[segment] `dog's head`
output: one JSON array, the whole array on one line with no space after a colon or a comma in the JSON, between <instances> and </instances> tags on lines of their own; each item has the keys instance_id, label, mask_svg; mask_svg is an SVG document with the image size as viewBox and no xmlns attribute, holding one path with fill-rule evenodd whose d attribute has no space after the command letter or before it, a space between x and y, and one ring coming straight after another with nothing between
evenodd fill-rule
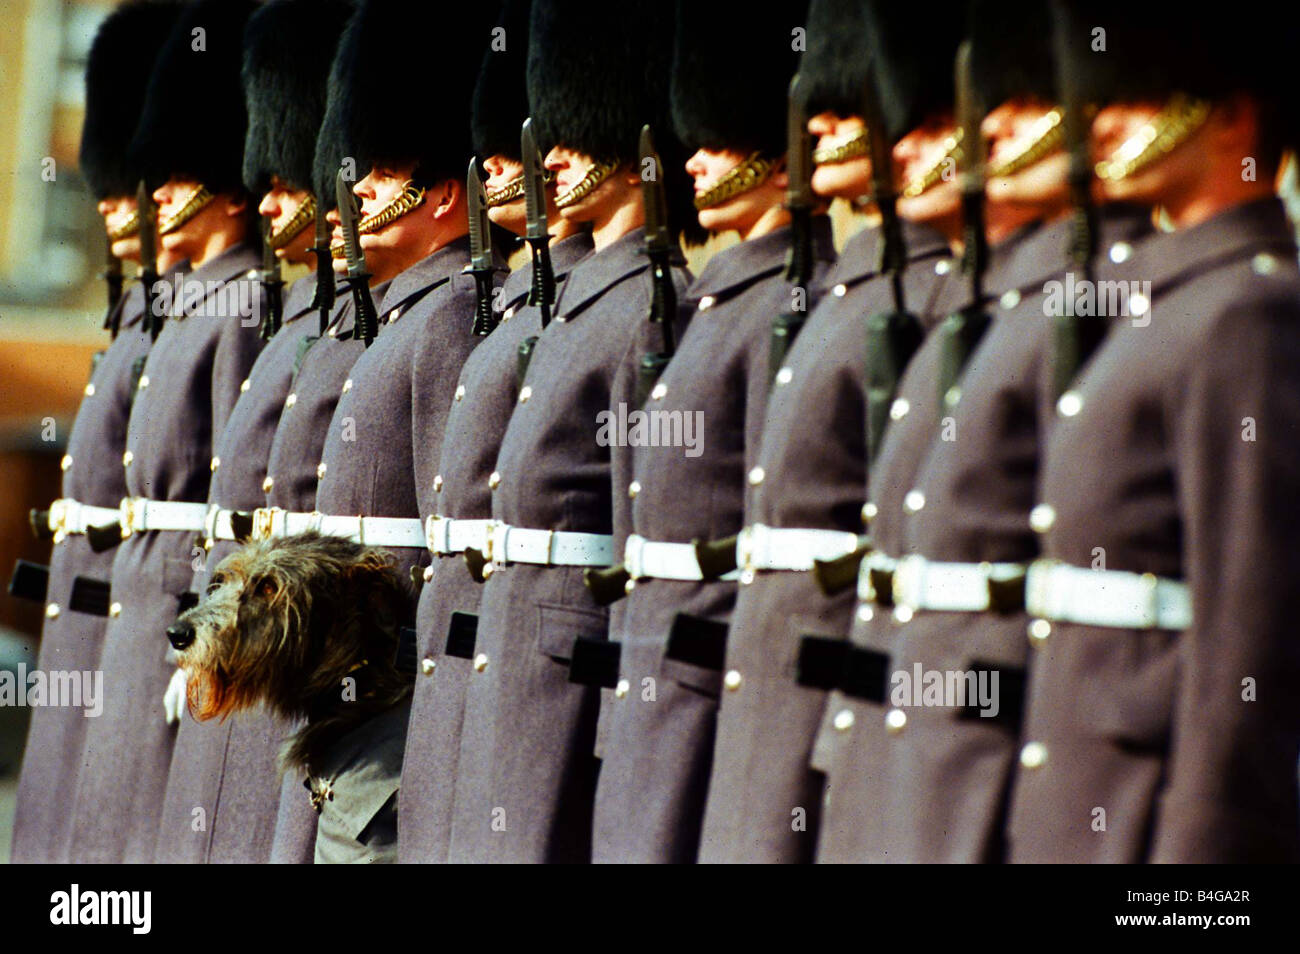
<instances>
[{"instance_id":1,"label":"dog's head","mask_svg":"<svg viewBox=\"0 0 1300 954\"><path fill-rule=\"evenodd\" d=\"M218 718L262 702L288 718L305 718L321 707L343 698L351 675L353 691L389 693L398 676L394 663L399 627L410 593L387 553L340 538L310 533L245 545L219 563L201 602L181 616L166 632L188 677L187 700L195 719Z\"/></svg>"}]
</instances>

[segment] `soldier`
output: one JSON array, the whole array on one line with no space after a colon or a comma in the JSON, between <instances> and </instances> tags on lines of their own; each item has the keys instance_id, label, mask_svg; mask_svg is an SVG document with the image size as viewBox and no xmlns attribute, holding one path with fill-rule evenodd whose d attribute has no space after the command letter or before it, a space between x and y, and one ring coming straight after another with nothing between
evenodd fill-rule
<instances>
[{"instance_id":1,"label":"soldier","mask_svg":"<svg viewBox=\"0 0 1300 954\"><path fill-rule=\"evenodd\" d=\"M944 381L943 336L932 336L915 358L897 398L912 408L890 429L871 486L875 551L868 559L876 601L859 608L876 626L855 632L857 659L876 659L881 682L875 689L893 705L839 707L827 712L847 754L829 780L832 806L821 852L825 860L881 860L907 862L982 862L1002 860L1005 795L1019 735L1029 622L1014 586L1038 544L1027 522L1036 483L1040 431L1051 422L1039 399L1038 380L1053 332L1044 290L1064 275L1080 220L1069 218L1064 122L1051 69L1050 24L1046 2L1023 0L1012 4L972 3L971 75L974 97L993 108L981 121L988 144L986 230L996 259L1009 259L988 287L1001 293L963 374L953 382ZM1121 259L1150 225L1140 209L1107 209L1101 222L1100 246ZM858 854L862 818L868 813L878 819L868 830L881 833ZM961 697L931 697L932 678L964 689ZM940 393L945 396L939 413L923 411ZM1047 224L1025 233L1035 219ZM892 588L883 584L892 564Z\"/></svg>"},{"instance_id":2,"label":"soldier","mask_svg":"<svg viewBox=\"0 0 1300 954\"><path fill-rule=\"evenodd\" d=\"M668 144L667 78L672 19L654 4L635 3L615 20L603 6L535 1L531 15L528 85L533 118L552 147L545 165L555 173L556 203L566 220L590 224L596 252L573 267L554 306L555 317L539 337L488 485L494 519L473 666L466 697L449 858L454 861L587 861L590 853L591 811L597 767L593 749L599 695L591 688L570 683L568 666L577 640L606 641L607 614L583 587L583 570L613 563L616 498L627 499L614 457L621 451L598 442L599 414L633 402L639 362L662 331L648 322L651 294L636 144L641 125L650 121L661 143ZM659 169L650 158L645 171L673 190L677 171L669 160ZM674 295L683 276L663 262L660 291Z\"/></svg>"},{"instance_id":3,"label":"soldier","mask_svg":"<svg viewBox=\"0 0 1300 954\"><path fill-rule=\"evenodd\" d=\"M593 861L693 862L696 857L708 779L726 628L736 593L734 580L705 579L691 541L733 535L741 529L745 474L755 462L770 382L769 351L774 316L790 309L793 295L810 308L835 254L826 207L800 209L799 231L791 231L791 213L782 207L788 183L795 206L808 199L807 182L788 182L784 107L795 60L792 38L807 12L796 5L779 17L738 24L720 11L702 12L679 2L671 91L674 127L683 142L697 150L685 167L694 180L699 223L715 235L736 231L743 241L717 253L686 291L682 309L696 314L645 408L666 422L675 417L694 432L690 447L681 442L632 448L632 530L623 552L630 592L610 634L622 647L617 702L602 713L604 753L595 803ZM790 275L785 267L794 243L805 243L794 255L809 262L809 275ZM795 150L808 141L801 124ZM726 34L728 45L720 51L715 40ZM796 169L808 170L810 162L795 160ZM752 69L757 54L764 66Z\"/></svg>"},{"instance_id":4,"label":"soldier","mask_svg":"<svg viewBox=\"0 0 1300 954\"><path fill-rule=\"evenodd\" d=\"M259 208L269 225L268 249L281 261L302 265L310 261L316 201L311 191L314 148L324 108L328 73L337 41L351 8L342 1L316 3L305 0L274 0L251 15L244 34L243 79L249 119L243 157L243 180L250 193L263 195ZM280 785L277 756L289 728L268 714L242 713L222 723L200 723L182 715L164 803L156 860L178 862L264 862L269 859ZM203 594L212 568L234 549L251 528L251 512L266 503L263 488L271 442L300 358L320 329L312 303L315 275L295 282L283 307L283 327L276 332L239 388L240 395L214 447L204 541L207 556L194 579L192 593ZM203 808L206 825L193 825L195 808Z\"/></svg>"},{"instance_id":5,"label":"soldier","mask_svg":"<svg viewBox=\"0 0 1300 954\"><path fill-rule=\"evenodd\" d=\"M331 79L337 89L323 128L338 123L362 178L353 188L365 216L359 228L364 265L374 280L389 282L378 310L378 334L344 379L316 466L315 514L300 507L267 512L266 526L273 535L290 535L311 527L391 549L406 576L426 561L422 515L433 492L433 463L415 457L413 448L438 448L462 362L480 339L472 333L476 282L463 271L470 265L464 171L471 157L469 110L474 79L488 42L495 11L443 10L395 0L368 0L360 5L340 44ZM411 120L429 108L424 43L434 30L457 38L454 58L441 60L448 73L438 87L436 123ZM308 843L283 799L272 858L288 860L289 846ZM286 399L280 430L298 413L295 390ZM271 469L266 487L273 507L275 485L281 476ZM376 813L395 795L395 787L376 796ZM309 792L283 793L306 806ZM270 463L277 463L278 434ZM406 626L414 624L414 600Z\"/></svg>"},{"instance_id":6,"label":"soldier","mask_svg":"<svg viewBox=\"0 0 1300 954\"><path fill-rule=\"evenodd\" d=\"M63 492L33 529L52 535L53 543L38 666L42 672L95 670L107 615L108 580L114 554L91 549L86 529L116 521L118 504L126 492L123 472L114 466L94 466L99 455L118 456L125 447L127 419L135 382L133 369L147 351L150 339L139 323L144 304L143 288L135 284L121 297L121 261L140 262L139 216L135 196L140 173L126 155L157 53L180 9L176 3L137 2L119 5L100 26L90 50L86 73L86 106L80 150L80 168L97 199L110 246L110 305L105 324L114 339L97 357L62 460ZM38 707L33 710L16 797L12 857L15 862L67 862L80 857L69 836L86 720L83 710L70 707Z\"/></svg>"},{"instance_id":7,"label":"soldier","mask_svg":"<svg viewBox=\"0 0 1300 954\"><path fill-rule=\"evenodd\" d=\"M159 54L130 153L152 182L162 183L155 191L162 249L190 261L195 269L154 301L149 319L156 338L138 383L122 457L128 494L121 507L121 540L112 565L112 600L101 663L105 688L104 713L88 727L72 837L88 859L102 862L151 860L174 736L164 717L163 700L169 678L164 631L175 618L193 574L194 536L203 528L212 437L224 424L260 345L256 326L261 306L258 290L246 276L257 265L257 251L249 236L252 205L239 180L245 118L239 75L243 26L253 4L199 0L184 9ZM202 117L205 136L180 136L171 125L177 115Z\"/></svg>"},{"instance_id":8,"label":"soldier","mask_svg":"<svg viewBox=\"0 0 1300 954\"><path fill-rule=\"evenodd\" d=\"M895 274L884 272L883 229L866 228L849 240L824 282L831 291L814 310L776 373L757 456L746 475L745 529L736 550L742 581L726 647L721 707L700 852L701 862L795 862L813 859L823 779L807 766L824 692L792 682L801 635L848 630L852 593L824 594L811 574L815 561L839 558L858 548L866 486L865 317L889 308L894 275L900 273L906 305L924 317L952 263L948 254L956 202L927 195L901 231L906 261L894 246ZM865 128L863 96L872 42L868 4L813 1L808 18L809 47L799 72L808 89L809 132L818 137L813 188L827 199L838 196L859 204L872 189L867 137L898 136L920 127L907 145L920 144L917 161L937 168L947 154L951 128L938 121L922 127L918 121L950 111L952 15L948 4L927 8L925 25L907 24L930 44L886 104L902 114L885 129ZM943 195L952 192L949 183L936 179Z\"/></svg>"},{"instance_id":9,"label":"soldier","mask_svg":"<svg viewBox=\"0 0 1300 954\"><path fill-rule=\"evenodd\" d=\"M1291 617L1300 558L1299 471L1292 441L1300 429L1300 284L1293 233L1272 186L1283 148L1296 141L1285 65L1296 47L1292 15L1220 21L1210 33L1187 21L1171 3L1075 10L1064 43L1083 60L1084 96L1103 106L1093 125L1098 176L1108 197L1161 206L1172 229L1136 247L1119 274L1131 282L1118 316L1107 301L1108 337L1056 403L1057 419L1044 448L1037 505L1030 514L1044 557L1029 568L1025 597L1034 621L1033 677L1012 800L1009 855L1014 861L1225 862L1296 861L1300 856L1295 765L1300 744L1300 707L1294 690L1300 666ZM1087 50L1096 23L1106 29L1105 63ZM1088 299L1071 295L1082 314Z\"/></svg>"},{"instance_id":10,"label":"soldier","mask_svg":"<svg viewBox=\"0 0 1300 954\"><path fill-rule=\"evenodd\" d=\"M488 49L474 94L473 133L475 154L485 156L487 217L513 234L532 236L533 259L510 273L499 291L500 323L471 354L461 369L441 448L417 447L417 456L431 456L438 466L432 486L434 513L425 517L432 563L424 572L417 617L420 662L399 792L399 858L406 862L443 862L447 855L466 684L470 676L481 587L462 558L466 545L482 550L492 505L487 480L495 465L498 448L518 396L525 343L539 334L552 301L541 302L549 281L561 286L573 265L592 251L589 232L558 214L551 190L542 184L539 147L535 146L527 169L521 147L521 127L528 114L526 76L529 1L510 0L502 12L505 49ZM533 175L543 216L525 214L524 176ZM548 263L540 255L549 231Z\"/></svg>"}]
</instances>

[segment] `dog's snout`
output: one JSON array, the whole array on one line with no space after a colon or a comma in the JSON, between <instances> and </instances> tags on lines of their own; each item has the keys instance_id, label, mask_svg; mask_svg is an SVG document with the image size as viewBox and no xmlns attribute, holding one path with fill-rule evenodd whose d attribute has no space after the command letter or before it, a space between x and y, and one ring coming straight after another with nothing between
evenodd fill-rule
<instances>
[{"instance_id":1,"label":"dog's snout","mask_svg":"<svg viewBox=\"0 0 1300 954\"><path fill-rule=\"evenodd\" d=\"M167 637L172 647L178 651L182 651L189 647L195 640L196 634L193 626L186 622L178 621L166 629Z\"/></svg>"}]
</instances>

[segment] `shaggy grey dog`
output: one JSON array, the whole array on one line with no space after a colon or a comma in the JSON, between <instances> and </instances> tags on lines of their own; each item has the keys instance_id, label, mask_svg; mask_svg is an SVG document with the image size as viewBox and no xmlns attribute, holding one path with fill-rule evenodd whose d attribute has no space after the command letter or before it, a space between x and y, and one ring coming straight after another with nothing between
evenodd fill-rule
<instances>
[{"instance_id":1,"label":"shaggy grey dog","mask_svg":"<svg viewBox=\"0 0 1300 954\"><path fill-rule=\"evenodd\" d=\"M187 676L186 697L191 714L198 720L218 718L261 704L301 727L289 740L281 759L285 768L305 771L313 805L322 814L317 843L317 860L387 861L396 839L396 793L413 676L396 667L399 631L411 594L387 553L343 539L312 533L247 544L221 561L201 602L180 617L166 633ZM391 799L376 798L376 786L391 786ZM372 806L359 820L351 803Z\"/></svg>"}]
</instances>

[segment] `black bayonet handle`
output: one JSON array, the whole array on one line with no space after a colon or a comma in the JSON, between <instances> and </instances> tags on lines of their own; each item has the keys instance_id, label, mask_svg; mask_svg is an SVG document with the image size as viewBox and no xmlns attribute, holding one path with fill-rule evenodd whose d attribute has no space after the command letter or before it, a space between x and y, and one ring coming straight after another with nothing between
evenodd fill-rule
<instances>
[{"instance_id":1,"label":"black bayonet handle","mask_svg":"<svg viewBox=\"0 0 1300 954\"><path fill-rule=\"evenodd\" d=\"M676 290L673 284L671 272L670 257L667 252L653 252L651 256L653 272L653 295L650 321L661 323L663 353L671 357L675 350L673 323L677 308Z\"/></svg>"},{"instance_id":2,"label":"black bayonet handle","mask_svg":"<svg viewBox=\"0 0 1300 954\"><path fill-rule=\"evenodd\" d=\"M281 279L264 277L259 280L263 288L266 310L259 331L261 337L264 341L268 341L280 330L282 318L282 291L284 283Z\"/></svg>"},{"instance_id":3,"label":"black bayonet handle","mask_svg":"<svg viewBox=\"0 0 1300 954\"><path fill-rule=\"evenodd\" d=\"M366 277L349 277L346 281L351 291L356 312L354 328L354 335L362 340L368 349L378 332L378 322L376 310Z\"/></svg>"},{"instance_id":4,"label":"black bayonet handle","mask_svg":"<svg viewBox=\"0 0 1300 954\"><path fill-rule=\"evenodd\" d=\"M142 327L148 330L152 341L156 341L166 317L155 313L155 303L156 299L155 286L159 279L158 273L151 269L143 272L141 278L144 295L144 309L142 323Z\"/></svg>"},{"instance_id":5,"label":"black bayonet handle","mask_svg":"<svg viewBox=\"0 0 1300 954\"><path fill-rule=\"evenodd\" d=\"M472 332L476 336L486 336L494 329L496 322L492 307L492 268L472 268L471 273L474 277L476 285L476 306Z\"/></svg>"},{"instance_id":6,"label":"black bayonet handle","mask_svg":"<svg viewBox=\"0 0 1300 954\"><path fill-rule=\"evenodd\" d=\"M532 255L532 284L527 301L528 305L538 307L541 319L541 325L544 329L550 323L551 309L555 294L555 280L549 253L549 244L544 238L537 240L529 239Z\"/></svg>"},{"instance_id":7,"label":"black bayonet handle","mask_svg":"<svg viewBox=\"0 0 1300 954\"><path fill-rule=\"evenodd\" d=\"M320 315L320 335L325 335L335 302L335 286L331 255L328 241L313 246L312 251L316 258L317 283L312 307L319 309Z\"/></svg>"}]
</instances>

